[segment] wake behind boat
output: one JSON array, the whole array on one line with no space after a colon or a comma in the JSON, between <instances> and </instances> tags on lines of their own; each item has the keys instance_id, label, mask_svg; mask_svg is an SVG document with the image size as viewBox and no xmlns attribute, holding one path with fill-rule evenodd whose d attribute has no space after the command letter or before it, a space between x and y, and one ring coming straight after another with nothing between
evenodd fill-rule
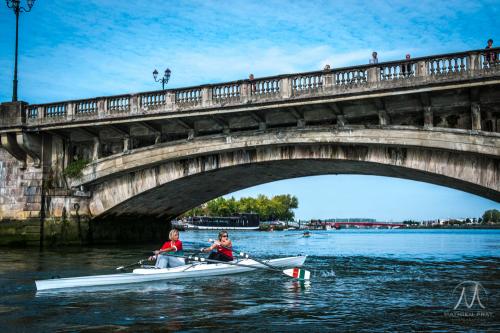
<instances>
[{"instance_id":1,"label":"wake behind boat","mask_svg":"<svg viewBox=\"0 0 500 333\"><path fill-rule=\"evenodd\" d=\"M266 265L252 259L244 259L226 263L208 264L204 262L195 262L187 265L170 268L164 268L160 269L152 267L145 267L134 269L132 273L128 273L62 278L35 281L36 285L37 291L99 286L137 283L155 281L185 278L192 278L240 273L252 271L261 268L266 268ZM267 260L266 259L265 263L274 267L284 268L291 267L301 267L308 256L297 256Z\"/></svg>"}]
</instances>

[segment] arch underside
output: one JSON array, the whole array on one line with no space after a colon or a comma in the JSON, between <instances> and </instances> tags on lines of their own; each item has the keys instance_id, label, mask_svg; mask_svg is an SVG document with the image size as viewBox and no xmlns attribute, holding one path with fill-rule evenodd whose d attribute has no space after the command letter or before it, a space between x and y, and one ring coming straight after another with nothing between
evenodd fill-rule
<instances>
[{"instance_id":1,"label":"arch underside","mask_svg":"<svg viewBox=\"0 0 500 333\"><path fill-rule=\"evenodd\" d=\"M204 156L170 162L129 173L97 185L90 205L93 215L100 218L123 217L170 219L200 204L222 195L250 187L274 181L308 176L346 174L386 176L426 182L456 189L474 194L500 202L500 194L498 186L499 160L473 154L458 154L450 152L412 148L397 149L388 147L344 146L337 146L315 147L289 147L285 146L223 153L210 156ZM337 156L333 151L343 151L342 157ZM329 158L324 157L327 150Z\"/></svg>"}]
</instances>

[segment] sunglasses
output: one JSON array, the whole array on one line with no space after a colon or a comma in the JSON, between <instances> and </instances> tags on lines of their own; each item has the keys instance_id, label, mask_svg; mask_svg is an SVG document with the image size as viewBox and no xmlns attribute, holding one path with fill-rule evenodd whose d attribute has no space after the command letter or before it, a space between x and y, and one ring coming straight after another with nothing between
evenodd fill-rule
<instances>
[{"instance_id":1,"label":"sunglasses","mask_svg":"<svg viewBox=\"0 0 500 333\"><path fill-rule=\"evenodd\" d=\"M224 237L228 237L228 235L222 235L221 238Z\"/></svg>"}]
</instances>

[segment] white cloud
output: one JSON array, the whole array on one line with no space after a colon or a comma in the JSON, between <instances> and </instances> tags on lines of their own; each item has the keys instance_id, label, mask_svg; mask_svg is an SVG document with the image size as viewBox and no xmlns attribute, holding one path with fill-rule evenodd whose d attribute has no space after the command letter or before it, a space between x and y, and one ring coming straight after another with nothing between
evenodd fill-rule
<instances>
[{"instance_id":1,"label":"white cloud","mask_svg":"<svg viewBox=\"0 0 500 333\"><path fill-rule=\"evenodd\" d=\"M498 34L498 25L494 23L498 15L498 8L493 1L466 3L460 1L404 3L389 1L364 2L322 1L254 1L161 1L133 2L92 0L76 3L64 0L56 0L51 2L37 2L32 12L22 16L20 46L20 93L26 100L35 102L120 93L152 89L151 72L153 68L170 67L173 72L171 86L178 87L245 78L251 72L258 76L263 76L320 69L327 63L334 67L363 64L368 61L372 50L377 50L381 61L402 58L408 51L414 56L482 47L487 36ZM13 14L4 9L0 14L0 73L8 73L0 77L0 99L8 99L10 95L13 45Z\"/></svg>"}]
</instances>

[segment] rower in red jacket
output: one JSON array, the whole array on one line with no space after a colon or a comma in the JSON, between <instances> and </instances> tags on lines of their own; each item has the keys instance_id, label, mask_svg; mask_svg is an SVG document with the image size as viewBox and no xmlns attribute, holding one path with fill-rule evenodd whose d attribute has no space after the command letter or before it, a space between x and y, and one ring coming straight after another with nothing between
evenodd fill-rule
<instances>
[{"instance_id":1,"label":"rower in red jacket","mask_svg":"<svg viewBox=\"0 0 500 333\"><path fill-rule=\"evenodd\" d=\"M208 252L216 249L216 252L210 253L208 259L228 262L233 260L232 247L232 243L228 236L227 230L222 230L219 234L218 241L214 241L214 243L208 248L202 249L203 252Z\"/></svg>"},{"instance_id":2,"label":"rower in red jacket","mask_svg":"<svg viewBox=\"0 0 500 333\"><path fill-rule=\"evenodd\" d=\"M175 229L172 229L169 234L169 241L165 242L162 247L158 250L154 251L155 255L150 257L149 256L149 260L156 260L155 268L160 268L175 267L185 265L185 260L182 258L178 258L166 255L161 253L167 253L169 254L183 256L183 250L182 243L179 239L179 231Z\"/></svg>"}]
</instances>

